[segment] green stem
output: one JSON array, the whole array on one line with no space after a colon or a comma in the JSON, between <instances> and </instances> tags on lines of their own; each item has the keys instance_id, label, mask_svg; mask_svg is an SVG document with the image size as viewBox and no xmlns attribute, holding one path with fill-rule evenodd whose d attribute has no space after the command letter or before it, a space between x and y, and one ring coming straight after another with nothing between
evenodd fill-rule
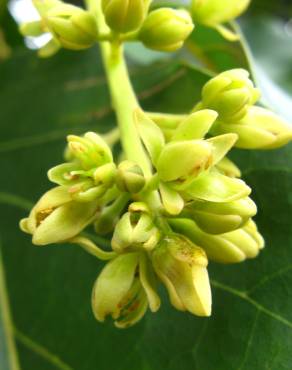
<instances>
[{"instance_id":1,"label":"green stem","mask_svg":"<svg viewBox=\"0 0 292 370\"><path fill-rule=\"evenodd\" d=\"M132 86L129 80L127 68L124 60L122 46L106 43L102 43L101 48L105 67L107 75L112 98L112 104L117 116L118 123L120 128L122 145L128 159L134 161L140 165L146 177L151 176L151 168L150 164L140 140L134 121L134 111L140 107L133 91Z\"/></svg>"},{"instance_id":2,"label":"green stem","mask_svg":"<svg viewBox=\"0 0 292 370\"><path fill-rule=\"evenodd\" d=\"M152 166L143 146L134 121L134 114L135 110L140 109L139 104L131 83L123 52L123 47L118 34L115 42L101 42L100 47L105 70L107 77L111 95L112 104L116 114L121 136L122 145L127 158L138 164L142 169L147 180L152 177ZM108 33L109 29L105 22L101 7L101 0L87 0L87 5L89 10L94 13L97 19L98 27L100 33ZM143 201L147 202L155 217L159 219L159 211L161 207L161 203L158 191L150 191L143 195Z\"/></svg>"},{"instance_id":3,"label":"green stem","mask_svg":"<svg viewBox=\"0 0 292 370\"><path fill-rule=\"evenodd\" d=\"M138 163L141 167L146 177L151 176L151 165L143 147L134 122L134 111L140 107L131 84L126 64L124 59L123 48L117 37L117 42L100 42L100 47L105 70L107 77L111 95L112 105L116 113L118 124L120 129L122 145L128 159ZM95 14L97 18L99 33L105 34L108 33L108 28L105 22L101 7L101 0L87 0L88 9Z\"/></svg>"},{"instance_id":4,"label":"green stem","mask_svg":"<svg viewBox=\"0 0 292 370\"><path fill-rule=\"evenodd\" d=\"M103 250L94 243L89 239L85 237L81 236L77 236L67 241L73 244L77 244L80 246L90 254L98 258L98 259L106 261L106 260L110 260L116 257L116 253L114 252L108 252Z\"/></svg>"}]
</instances>

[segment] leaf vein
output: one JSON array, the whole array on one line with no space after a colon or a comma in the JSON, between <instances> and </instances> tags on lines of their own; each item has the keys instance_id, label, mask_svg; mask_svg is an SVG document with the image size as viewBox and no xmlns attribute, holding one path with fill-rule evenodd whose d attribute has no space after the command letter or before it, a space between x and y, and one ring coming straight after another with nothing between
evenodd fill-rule
<instances>
[{"instance_id":1,"label":"leaf vein","mask_svg":"<svg viewBox=\"0 0 292 370\"><path fill-rule=\"evenodd\" d=\"M46 360L53 365L58 369L63 370L73 370L73 368L67 364L61 359L56 355L55 355L48 350L46 348L30 338L30 337L26 335L20 331L18 329L14 328L14 334L16 339L21 343L28 349L35 353Z\"/></svg>"},{"instance_id":2,"label":"leaf vein","mask_svg":"<svg viewBox=\"0 0 292 370\"><path fill-rule=\"evenodd\" d=\"M290 264L288 265L283 267L277 271L271 274L264 277L247 291L247 295L248 293L249 295L260 287L264 285L268 282L278 277L283 274L284 274L292 269L292 264Z\"/></svg>"},{"instance_id":3,"label":"leaf vein","mask_svg":"<svg viewBox=\"0 0 292 370\"><path fill-rule=\"evenodd\" d=\"M243 357L243 359L238 369L238 370L242 370L245 363L247 359L250 348L251 345L254 337L255 331L260 314L260 312L261 311L257 310L257 313L254 320L252 325L251 328L249 336L247 343L247 344Z\"/></svg>"},{"instance_id":4,"label":"leaf vein","mask_svg":"<svg viewBox=\"0 0 292 370\"><path fill-rule=\"evenodd\" d=\"M259 303L252 298L248 296L246 292L243 292L231 287L217 281L213 280L211 282L214 287L225 291L236 296L241 298L255 307L260 311L271 317L277 321L281 322L284 325L292 329L292 322L278 314L272 311Z\"/></svg>"}]
</instances>

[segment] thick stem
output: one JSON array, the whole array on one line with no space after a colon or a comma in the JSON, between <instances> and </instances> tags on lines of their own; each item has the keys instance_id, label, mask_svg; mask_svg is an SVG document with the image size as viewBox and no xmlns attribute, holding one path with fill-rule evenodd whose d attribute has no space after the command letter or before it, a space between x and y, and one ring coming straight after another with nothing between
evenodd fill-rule
<instances>
[{"instance_id":1,"label":"thick stem","mask_svg":"<svg viewBox=\"0 0 292 370\"><path fill-rule=\"evenodd\" d=\"M128 159L134 161L140 165L146 177L151 176L151 167L147 156L143 147L134 122L134 111L140 107L133 91L132 86L129 80L127 68L124 60L122 46L117 44L102 43L101 47L103 59L111 93L113 107L116 113L121 135L122 145Z\"/></svg>"},{"instance_id":2,"label":"thick stem","mask_svg":"<svg viewBox=\"0 0 292 370\"><path fill-rule=\"evenodd\" d=\"M100 45L102 57L109 85L113 107L115 111L121 135L121 140L123 148L127 158L137 163L142 169L146 178L152 178L152 166L143 146L134 121L134 111L139 108L139 104L132 86L123 53L123 48L117 36L116 42L101 42ZM99 33L107 33L109 30L105 22L101 7L101 0L87 0L89 10L94 13L97 18ZM143 195L143 201L145 201L153 212L156 218L159 218L159 210L161 207L161 203L158 191L151 191Z\"/></svg>"},{"instance_id":3,"label":"thick stem","mask_svg":"<svg viewBox=\"0 0 292 370\"><path fill-rule=\"evenodd\" d=\"M121 136L121 140L123 148L128 159L138 163L141 167L146 177L151 177L151 165L146 154L137 131L134 121L134 111L139 108L139 104L137 100L130 81L128 72L123 53L123 47L120 43L117 37L117 42L100 42L100 48L111 94L112 104L116 114ZM101 7L101 0L87 0L87 4L90 11L94 13L97 17L99 33L108 34L109 30L105 22Z\"/></svg>"}]
</instances>

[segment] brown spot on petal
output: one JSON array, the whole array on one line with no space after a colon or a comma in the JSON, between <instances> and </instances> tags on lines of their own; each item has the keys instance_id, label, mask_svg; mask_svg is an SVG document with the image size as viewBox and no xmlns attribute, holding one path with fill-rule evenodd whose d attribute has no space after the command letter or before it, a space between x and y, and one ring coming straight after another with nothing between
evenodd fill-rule
<instances>
[{"instance_id":1,"label":"brown spot on petal","mask_svg":"<svg viewBox=\"0 0 292 370\"><path fill-rule=\"evenodd\" d=\"M55 208L51 208L53 207L46 209L41 211L37 213L36 217L37 225L38 226L53 212Z\"/></svg>"}]
</instances>

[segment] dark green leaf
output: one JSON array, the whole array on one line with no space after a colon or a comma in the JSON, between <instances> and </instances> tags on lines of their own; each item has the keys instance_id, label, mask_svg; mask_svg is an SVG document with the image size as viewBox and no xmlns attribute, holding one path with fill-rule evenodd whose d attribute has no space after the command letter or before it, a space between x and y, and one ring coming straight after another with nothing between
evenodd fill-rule
<instances>
[{"instance_id":1,"label":"dark green leaf","mask_svg":"<svg viewBox=\"0 0 292 370\"><path fill-rule=\"evenodd\" d=\"M209 270L213 283L213 316L208 319L198 318L172 309L163 293L163 306L157 314L149 314L135 327L122 331L118 330L109 322L102 324L95 322L90 306L91 287L103 265L76 246L60 245L45 247L33 247L29 238L18 230L18 220L27 214L30 204L50 186L45 176L46 170L61 161L66 134L83 132L89 129L103 132L113 127L115 121L110 106L105 80L97 52L93 50L83 53L63 53L50 60L42 61L28 53L24 53L0 66L1 136L0 148L1 184L1 236L8 291L21 370L94 370L228 370L291 370L292 312L291 276L292 238L290 223L292 207L291 178L292 147L266 154L237 151L234 155L235 160L242 165L244 177L254 189L253 196L259 207L258 224L267 241L266 249L256 260L233 266L212 265ZM166 61L150 66L131 70L131 75L144 109L154 111L183 112L191 108L199 96L199 90L207 79L206 75L171 61Z\"/></svg>"}]
</instances>

